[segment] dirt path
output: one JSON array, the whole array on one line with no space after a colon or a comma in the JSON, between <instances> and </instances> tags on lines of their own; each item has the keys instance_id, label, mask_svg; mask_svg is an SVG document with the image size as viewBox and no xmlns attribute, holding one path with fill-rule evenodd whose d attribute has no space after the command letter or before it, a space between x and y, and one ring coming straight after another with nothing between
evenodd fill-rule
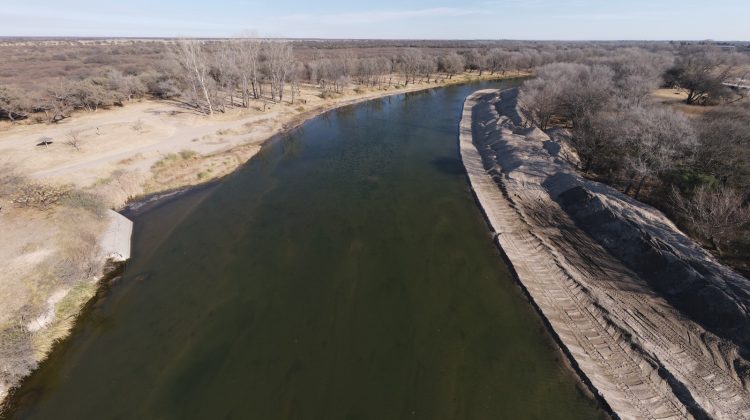
<instances>
[{"instance_id":1,"label":"dirt path","mask_svg":"<svg viewBox=\"0 0 750 420\"><path fill-rule=\"evenodd\" d=\"M479 91L467 99L461 124L461 153L471 184L503 251L511 262L519 280L554 331L562 345L586 380L590 382L617 415L623 418L686 418L707 416L730 419L750 418L750 394L732 365L738 356L735 347L706 331L699 325L687 319L653 291L646 282L630 271L579 228L551 197L548 189L558 173L574 176L573 170L556 160L545 151L542 143L550 139L538 130L521 130L513 121L518 115L499 115L497 107L501 95L496 91Z\"/></svg>"}]
</instances>

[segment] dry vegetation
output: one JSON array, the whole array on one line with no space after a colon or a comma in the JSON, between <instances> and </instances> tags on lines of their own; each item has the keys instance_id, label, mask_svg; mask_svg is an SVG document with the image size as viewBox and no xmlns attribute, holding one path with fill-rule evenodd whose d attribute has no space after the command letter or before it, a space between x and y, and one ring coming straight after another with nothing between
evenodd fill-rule
<instances>
[{"instance_id":1,"label":"dry vegetation","mask_svg":"<svg viewBox=\"0 0 750 420\"><path fill-rule=\"evenodd\" d=\"M11 168L3 167L0 173L0 228L5 238L0 244L0 261L3 267L0 301L4 305L0 315L0 395L8 384L15 383L30 372L49 350L56 339L65 335L80 308L95 292L96 279L101 273L104 261L98 250L98 237L104 226L101 216L105 208L95 196L75 191L72 187L36 184L18 175Z\"/></svg>"},{"instance_id":2,"label":"dry vegetation","mask_svg":"<svg viewBox=\"0 0 750 420\"><path fill-rule=\"evenodd\" d=\"M286 97L293 103L303 82L317 87L321 96L330 96L350 87L404 86L417 81L451 77L466 70L480 74L530 70L541 65L558 62L609 62L628 49L656 53L669 61L680 46L674 43L589 43L442 41L288 41L249 39L228 40L157 40L149 41L127 40L112 41L102 40L75 41L70 40L11 42L0 44L4 59L0 64L0 118L38 122L57 122L69 117L74 110L93 110L121 105L131 100L147 97L177 100L206 113L221 112L233 107L250 107L252 102L280 102Z\"/></svg>"},{"instance_id":3,"label":"dry vegetation","mask_svg":"<svg viewBox=\"0 0 750 420\"><path fill-rule=\"evenodd\" d=\"M614 57L577 63L558 63L539 67L536 78L525 83L519 100L528 120L544 129L564 126L578 155L580 169L591 177L604 181L639 199L647 201L671 215L722 259L746 274L750 273L750 207L750 102L746 99L747 91L729 88L733 80L744 80L749 55L719 49L712 46L689 46L679 49L673 57L640 50L626 50ZM678 109L690 112L675 112L674 104L684 102ZM657 96L651 95L658 87Z\"/></svg>"}]
</instances>

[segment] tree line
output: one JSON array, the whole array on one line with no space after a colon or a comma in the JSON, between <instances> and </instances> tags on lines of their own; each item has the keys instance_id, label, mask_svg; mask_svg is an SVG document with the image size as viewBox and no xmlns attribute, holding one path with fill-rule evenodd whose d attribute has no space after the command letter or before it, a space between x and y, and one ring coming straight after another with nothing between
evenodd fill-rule
<instances>
[{"instance_id":1,"label":"tree line","mask_svg":"<svg viewBox=\"0 0 750 420\"><path fill-rule=\"evenodd\" d=\"M118 52L117 58L126 62L129 56L136 62L138 48L131 46L121 52L113 47L103 50L101 58L92 54L85 59L87 65L102 67L96 75L82 78L67 77L45 82L34 91L10 85L0 86L0 119L15 121L31 118L39 122L56 122L69 117L74 110L93 110L121 105L130 100L148 97L179 100L208 115L234 107L249 107L252 101L296 101L302 82L319 88L321 96L340 94L346 89L362 87L383 88L452 77L463 72L502 74L511 71L528 71L548 63L614 59L626 48L671 57L675 46L667 43L648 44L496 42L432 41L327 41L323 42L271 40L247 38L221 40L170 40L143 46L153 61L154 51L163 47L163 59L153 62L148 70L136 70L133 66L108 67L106 55Z\"/></svg>"}]
</instances>

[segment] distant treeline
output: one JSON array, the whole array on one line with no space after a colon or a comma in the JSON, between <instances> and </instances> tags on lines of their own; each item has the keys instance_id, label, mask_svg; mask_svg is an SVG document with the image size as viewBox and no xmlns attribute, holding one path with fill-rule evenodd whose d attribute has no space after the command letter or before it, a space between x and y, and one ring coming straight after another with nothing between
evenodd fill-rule
<instances>
[{"instance_id":1,"label":"distant treeline","mask_svg":"<svg viewBox=\"0 0 750 420\"><path fill-rule=\"evenodd\" d=\"M61 40L29 40L15 43L9 42L1 47L7 60L0 64L0 118L14 121L32 118L37 122L55 122L69 117L74 110L94 110L122 104L130 100L146 97L179 99L206 113L220 112L235 106L250 107L250 101L295 101L301 82L318 86L322 96L341 93L345 88L394 86L451 76L465 71L499 73L530 70L547 64L563 62L578 63L615 60L624 53L635 51L660 56L665 63L671 61L683 46L679 43L659 42L552 42L486 41L280 40L242 39L220 40Z\"/></svg>"}]
</instances>

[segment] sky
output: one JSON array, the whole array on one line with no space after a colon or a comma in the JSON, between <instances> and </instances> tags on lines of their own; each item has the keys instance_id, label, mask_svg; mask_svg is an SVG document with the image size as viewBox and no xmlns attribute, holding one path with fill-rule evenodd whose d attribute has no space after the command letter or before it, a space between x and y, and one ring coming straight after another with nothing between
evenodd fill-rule
<instances>
[{"instance_id":1,"label":"sky","mask_svg":"<svg viewBox=\"0 0 750 420\"><path fill-rule=\"evenodd\" d=\"M750 0L467 0L455 1L390 0L362 1L322 0L53 0L0 0L0 32L2 36L188 37L227 37L252 33L265 37L312 38L455 39L613 40L750 40Z\"/></svg>"}]
</instances>

